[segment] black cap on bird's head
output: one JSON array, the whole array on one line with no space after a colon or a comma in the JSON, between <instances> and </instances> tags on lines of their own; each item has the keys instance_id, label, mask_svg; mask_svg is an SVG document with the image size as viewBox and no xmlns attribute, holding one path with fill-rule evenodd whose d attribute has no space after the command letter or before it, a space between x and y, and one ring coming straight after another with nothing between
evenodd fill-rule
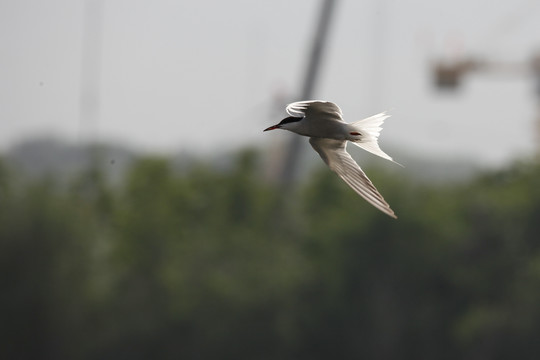
<instances>
[{"instance_id":1,"label":"black cap on bird's head","mask_svg":"<svg viewBox=\"0 0 540 360\"><path fill-rule=\"evenodd\" d=\"M275 125L269 127L262 131L267 131L282 128L283 126L283 125L294 122L297 122L303 119L303 117L297 117L289 116L281 121L281 122Z\"/></svg>"}]
</instances>

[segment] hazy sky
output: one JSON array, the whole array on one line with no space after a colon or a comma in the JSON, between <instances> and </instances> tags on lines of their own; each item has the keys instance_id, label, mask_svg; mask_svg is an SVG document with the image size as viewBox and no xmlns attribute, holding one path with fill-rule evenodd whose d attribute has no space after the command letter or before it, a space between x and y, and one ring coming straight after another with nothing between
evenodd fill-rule
<instances>
[{"instance_id":1,"label":"hazy sky","mask_svg":"<svg viewBox=\"0 0 540 360\"><path fill-rule=\"evenodd\" d=\"M0 152L28 137L46 134L60 136L72 142L92 139L130 144L147 150L205 152L257 143L267 146L288 134L262 133L262 129L286 117L282 105L298 99L320 2L312 0L229 0L190 1L170 0L103 0L101 24L94 18L87 27L91 33L84 53L85 5L93 0L0 0ZM461 90L454 94L436 92L432 84L430 62L439 57L454 59L475 56L494 61L527 63L540 47L540 2L533 0L508 1L470 0L437 1L427 0L338 0L320 78L314 97L337 102L350 122L383 110L392 110L381 137L382 147L432 155L461 156L496 166L519 156L533 154L538 138L535 123L540 115L540 101L532 76L474 73L467 76ZM86 87L98 89L97 115L81 117L82 68L88 69Z\"/></svg>"}]
</instances>

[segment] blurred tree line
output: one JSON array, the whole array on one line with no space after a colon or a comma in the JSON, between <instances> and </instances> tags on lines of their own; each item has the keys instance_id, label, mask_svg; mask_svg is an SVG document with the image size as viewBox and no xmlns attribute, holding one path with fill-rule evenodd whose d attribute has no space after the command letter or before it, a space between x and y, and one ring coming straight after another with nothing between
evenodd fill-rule
<instances>
[{"instance_id":1,"label":"blurred tree line","mask_svg":"<svg viewBox=\"0 0 540 360\"><path fill-rule=\"evenodd\" d=\"M372 169L368 172L400 218L391 220L358 197L333 174L324 167L284 201L278 189L261 178L257 151L240 152L231 171L219 171L200 164L186 171L176 171L166 158L140 158L120 185L108 185L100 171L92 170L79 175L66 189L52 178L29 182L0 164L0 358L5 359L452 359L539 359L540 347L540 166L535 163L517 163L505 170L483 174L468 183L428 185Z\"/></svg>"}]
</instances>

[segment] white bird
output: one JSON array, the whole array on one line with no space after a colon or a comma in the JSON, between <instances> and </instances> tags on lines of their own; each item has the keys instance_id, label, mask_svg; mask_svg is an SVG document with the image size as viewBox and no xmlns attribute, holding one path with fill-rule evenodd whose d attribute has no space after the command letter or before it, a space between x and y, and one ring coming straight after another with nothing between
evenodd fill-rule
<instances>
[{"instance_id":1,"label":"white bird","mask_svg":"<svg viewBox=\"0 0 540 360\"><path fill-rule=\"evenodd\" d=\"M335 103L317 100L294 102L286 106L286 111L290 116L284 119L278 124L268 127L264 131L279 129L288 130L301 135L310 137L310 144L332 171L336 172L353 190L374 206L391 217L397 218L393 211L363 171L346 150L346 145L348 141L374 154L398 164L388 155L381 150L378 144L378 139L382 123L390 116L383 112L362 120L347 124L343 119L341 110Z\"/></svg>"}]
</instances>

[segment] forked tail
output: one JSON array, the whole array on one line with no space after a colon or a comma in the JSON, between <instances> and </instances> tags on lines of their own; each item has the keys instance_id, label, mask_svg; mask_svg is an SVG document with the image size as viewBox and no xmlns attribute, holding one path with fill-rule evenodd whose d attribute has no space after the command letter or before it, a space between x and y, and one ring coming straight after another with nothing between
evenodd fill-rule
<instances>
[{"instance_id":1,"label":"forked tail","mask_svg":"<svg viewBox=\"0 0 540 360\"><path fill-rule=\"evenodd\" d=\"M349 140L354 144L365 150L397 164L403 166L395 161L387 154L380 149L378 142L378 138L382 129L382 125L385 119L391 116L386 114L386 112L383 112L372 116L349 124L351 129L350 132L351 137Z\"/></svg>"}]
</instances>

